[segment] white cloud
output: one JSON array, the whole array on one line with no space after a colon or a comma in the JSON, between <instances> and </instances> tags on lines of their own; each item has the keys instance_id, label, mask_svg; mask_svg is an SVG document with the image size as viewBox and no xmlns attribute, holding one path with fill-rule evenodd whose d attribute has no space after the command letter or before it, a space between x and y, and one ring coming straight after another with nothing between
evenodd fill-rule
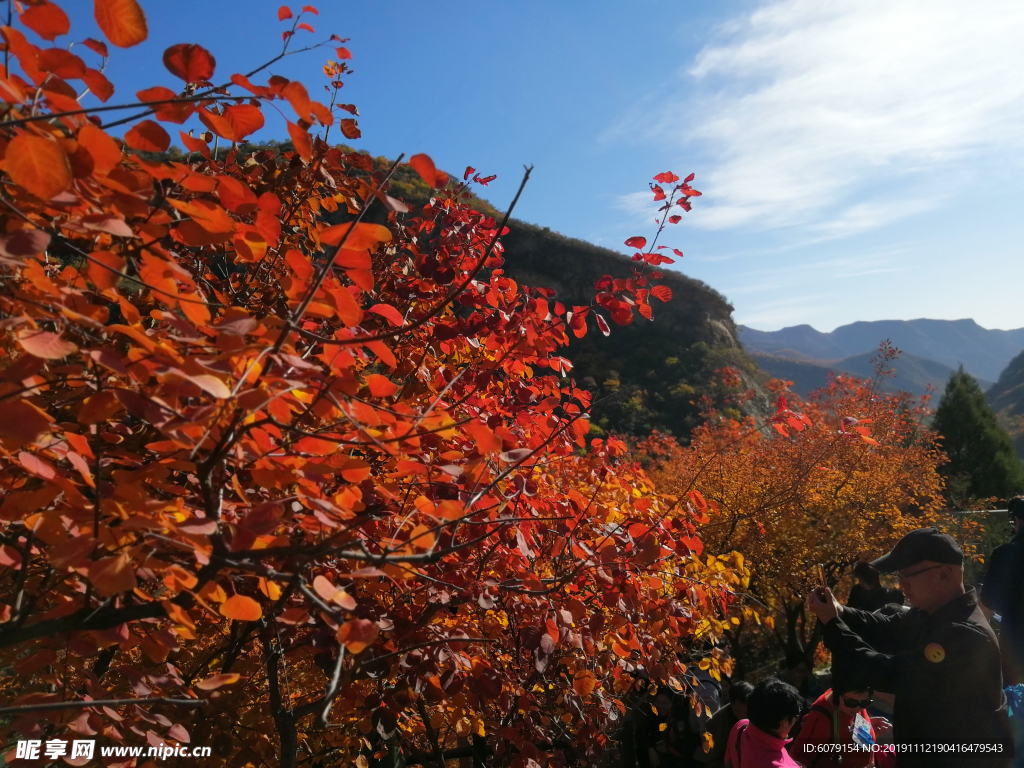
<instances>
[{"instance_id":1,"label":"white cloud","mask_svg":"<svg viewBox=\"0 0 1024 768\"><path fill-rule=\"evenodd\" d=\"M953 0L777 0L725 25L683 75L695 85L697 94L664 108L654 132L691 150L695 142L708 151L711 170L697 184L705 193L689 223L712 229L740 226L761 229L797 225L830 240L870 229L931 209L960 191L968 165L1019 149L1024 135L1024 4L1017 0L990 0L982 5ZM631 209L637 207L638 197L623 202Z\"/></svg>"}]
</instances>

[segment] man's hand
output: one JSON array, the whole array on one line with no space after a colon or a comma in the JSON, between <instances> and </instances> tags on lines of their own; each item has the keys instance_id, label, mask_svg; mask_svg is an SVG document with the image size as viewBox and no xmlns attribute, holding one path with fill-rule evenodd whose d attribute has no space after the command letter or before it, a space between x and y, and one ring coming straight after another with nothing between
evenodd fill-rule
<instances>
[{"instance_id":1,"label":"man's hand","mask_svg":"<svg viewBox=\"0 0 1024 768\"><path fill-rule=\"evenodd\" d=\"M834 619L838 617L841 612L841 606L835 598L831 590L825 587L817 587L812 591L809 602L810 607L818 619L823 624L827 624Z\"/></svg>"}]
</instances>

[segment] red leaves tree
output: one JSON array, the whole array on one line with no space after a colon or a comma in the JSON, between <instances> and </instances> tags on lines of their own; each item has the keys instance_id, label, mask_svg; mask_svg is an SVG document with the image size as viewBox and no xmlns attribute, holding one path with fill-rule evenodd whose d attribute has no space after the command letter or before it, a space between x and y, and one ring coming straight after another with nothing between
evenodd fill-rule
<instances>
[{"instance_id":1,"label":"red leaves tree","mask_svg":"<svg viewBox=\"0 0 1024 768\"><path fill-rule=\"evenodd\" d=\"M139 92L134 115L103 123L103 107L81 108L78 90L98 82L80 57L63 49L36 46L17 28L6 28L5 117L0 123L4 214L0 250L0 395L6 414L0 426L0 664L18 672L4 680L4 740L88 735L113 744L209 743L228 766L254 761L285 765L327 758L361 765L399 748L416 761L437 763L459 748L491 753L512 766L594 758L641 675L684 690L688 663L716 670L727 661L703 642L718 631L743 565L703 564L689 507L660 495L615 440L586 442L590 397L569 378L571 364L557 353L599 305L625 323L658 291L643 261L629 278L609 278L590 307L563 307L548 289L521 286L502 273L502 223L461 203L467 184L455 185L423 154L409 162L438 193L416 213L388 194L389 172L375 170L369 158L327 144L338 111L355 108L333 102L351 54L342 47L323 70L331 80L331 103L314 102L301 84L276 76L254 84L267 65L215 85L215 57L196 45L173 45L163 63L186 84L181 95L159 86ZM134 0L96 0L96 17L109 43L125 48L146 38L145 15ZM241 153L237 143L262 126L264 105L275 101L296 114L287 126L295 151ZM68 32L61 10L49 3L27 9L20 23L46 41ZM179 131L188 162L149 160L134 152L166 150L175 126L195 116L207 130L201 137ZM279 60L314 9L277 14L292 21ZM226 155L210 153L213 135L231 145ZM106 44L87 40L87 47L106 60ZM359 130L348 116L339 122L346 137ZM386 212L386 226L367 219L373 209Z\"/></svg>"}]
</instances>

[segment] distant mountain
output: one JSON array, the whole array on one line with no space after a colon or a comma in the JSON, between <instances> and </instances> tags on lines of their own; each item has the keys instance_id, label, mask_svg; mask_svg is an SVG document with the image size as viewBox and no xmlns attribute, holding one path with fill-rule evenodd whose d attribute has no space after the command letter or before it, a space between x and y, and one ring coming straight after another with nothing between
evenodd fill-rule
<instances>
[{"instance_id":1,"label":"distant mountain","mask_svg":"<svg viewBox=\"0 0 1024 768\"><path fill-rule=\"evenodd\" d=\"M981 380L994 381L1013 358L1024 349L1024 328L1009 330L991 330L983 328L971 319L953 321L919 319L907 321L862 321L839 327L829 333L820 332L808 325L799 325L770 332L760 331L744 326L738 327L741 342L751 353L763 353L804 361L837 361L874 351L882 340L887 339L905 353L940 363L953 370L962 364L967 371Z\"/></svg>"},{"instance_id":2,"label":"distant mountain","mask_svg":"<svg viewBox=\"0 0 1024 768\"><path fill-rule=\"evenodd\" d=\"M1013 438L1018 455L1024 458L1024 351L1012 360L1000 376L998 380L986 393L988 399L1000 421Z\"/></svg>"},{"instance_id":3,"label":"distant mountain","mask_svg":"<svg viewBox=\"0 0 1024 768\"><path fill-rule=\"evenodd\" d=\"M755 352L751 354L758 367L773 377L793 381L793 390L804 396L815 388L827 386L829 373L847 373L863 379L872 379L876 374L871 360L876 356L875 351L852 356L831 363L801 359L794 359L784 354L772 355ZM930 385L940 395L953 369L938 362L904 352L892 366L896 376L880 380L879 389L884 392L906 391L917 396L927 393ZM982 388L988 386L988 382L978 380Z\"/></svg>"}]
</instances>

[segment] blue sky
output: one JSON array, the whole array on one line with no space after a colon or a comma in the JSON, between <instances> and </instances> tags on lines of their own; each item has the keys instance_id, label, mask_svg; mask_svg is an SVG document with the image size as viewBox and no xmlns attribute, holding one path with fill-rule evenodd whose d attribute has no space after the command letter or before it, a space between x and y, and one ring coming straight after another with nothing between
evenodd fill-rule
<instances>
[{"instance_id":1,"label":"blue sky","mask_svg":"<svg viewBox=\"0 0 1024 768\"><path fill-rule=\"evenodd\" d=\"M736 320L763 330L807 322L824 331L855 320L971 317L990 329L1024 327L1024 180L1024 5L1017 0L989 0L983 11L953 0L785 0L693 2L539 0L338 2L322 0L313 35L299 32L299 44L341 35L354 55L343 97L360 108L361 147L380 155L426 152L452 173L469 165L500 176L484 194L501 209L512 196L525 163L536 167L516 215L565 234L617 249L631 235L650 235L653 213L645 183L659 171L696 172L695 186L705 193L668 240L687 254L678 267L723 292L734 303ZM181 86L159 63L163 49L177 42L198 42L217 56L217 81L270 59L280 48L279 2L206 0L144 2L151 37L136 49L114 50L109 68L119 101L151 85ZM314 95L331 48L286 58L270 71L304 82ZM76 39L98 32L84 0L66 1ZM263 138L285 138L284 123L269 119Z\"/></svg>"}]
</instances>

